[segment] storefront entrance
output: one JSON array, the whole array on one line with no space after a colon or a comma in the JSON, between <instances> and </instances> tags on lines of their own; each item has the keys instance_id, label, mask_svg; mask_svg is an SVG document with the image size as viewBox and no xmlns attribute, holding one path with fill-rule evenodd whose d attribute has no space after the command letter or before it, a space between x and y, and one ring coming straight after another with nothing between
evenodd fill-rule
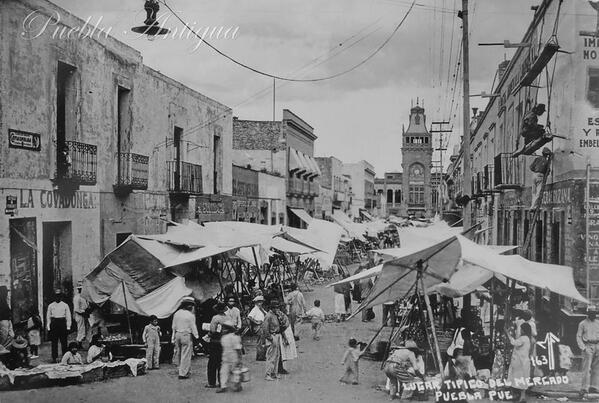
<instances>
[{"instance_id":1,"label":"storefront entrance","mask_svg":"<svg viewBox=\"0 0 599 403\"><path fill-rule=\"evenodd\" d=\"M71 300L73 287L72 274L72 237L71 222L44 222L43 227L43 291L44 310L51 301L55 290L60 289L63 293L67 302Z\"/></svg>"},{"instance_id":2,"label":"storefront entrance","mask_svg":"<svg viewBox=\"0 0 599 403\"><path fill-rule=\"evenodd\" d=\"M23 219L14 219L10 220L10 245L11 291L11 305L13 316L13 323L17 323L28 319L28 311L33 307L38 308L38 291L36 229L36 218L25 218Z\"/></svg>"}]
</instances>

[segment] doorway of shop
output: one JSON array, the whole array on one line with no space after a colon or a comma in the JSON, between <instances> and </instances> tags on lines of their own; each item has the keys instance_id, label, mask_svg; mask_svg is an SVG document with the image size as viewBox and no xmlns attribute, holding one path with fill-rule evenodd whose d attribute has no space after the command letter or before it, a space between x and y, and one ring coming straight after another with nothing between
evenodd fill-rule
<instances>
[{"instance_id":1,"label":"doorway of shop","mask_svg":"<svg viewBox=\"0 0 599 403\"><path fill-rule=\"evenodd\" d=\"M37 239L36 222L35 218L10 219L10 258L11 280L11 303L13 318L13 323L18 323L26 320L29 316L29 309L34 308L39 309L38 302Z\"/></svg>"},{"instance_id":2,"label":"doorway of shop","mask_svg":"<svg viewBox=\"0 0 599 403\"><path fill-rule=\"evenodd\" d=\"M69 303L72 299L73 286L72 275L72 235L71 222L43 222L43 259L42 264L43 282L43 292L44 312L49 304L52 300L55 290L59 289L63 292L65 302Z\"/></svg>"}]
</instances>

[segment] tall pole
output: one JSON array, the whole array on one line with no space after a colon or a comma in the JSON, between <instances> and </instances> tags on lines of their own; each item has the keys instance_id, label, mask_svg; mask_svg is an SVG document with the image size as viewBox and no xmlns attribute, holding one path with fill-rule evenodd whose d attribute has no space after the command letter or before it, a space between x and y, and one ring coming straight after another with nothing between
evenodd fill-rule
<instances>
[{"instance_id":1,"label":"tall pole","mask_svg":"<svg viewBox=\"0 0 599 403\"><path fill-rule=\"evenodd\" d=\"M274 123L275 119L275 109L276 91L276 80L277 79L273 78L273 100L272 105L273 111L272 120Z\"/></svg>"},{"instance_id":2,"label":"tall pole","mask_svg":"<svg viewBox=\"0 0 599 403\"><path fill-rule=\"evenodd\" d=\"M462 156L463 160L463 194L470 196L472 192L471 183L470 139L470 123L469 84L469 54L468 21L468 0L462 0L462 7L461 16L462 20L463 46L463 58L462 62L463 74L463 150ZM466 229L471 226L471 213L470 202L464 206L463 213L463 224Z\"/></svg>"},{"instance_id":3,"label":"tall pole","mask_svg":"<svg viewBox=\"0 0 599 403\"><path fill-rule=\"evenodd\" d=\"M589 231L590 199L590 160L587 156L586 175L586 186L585 197L586 205L585 224L586 232L585 236L586 244L586 254L585 252L586 260L586 298L590 301L591 294L590 291L590 278L589 255Z\"/></svg>"}]
</instances>

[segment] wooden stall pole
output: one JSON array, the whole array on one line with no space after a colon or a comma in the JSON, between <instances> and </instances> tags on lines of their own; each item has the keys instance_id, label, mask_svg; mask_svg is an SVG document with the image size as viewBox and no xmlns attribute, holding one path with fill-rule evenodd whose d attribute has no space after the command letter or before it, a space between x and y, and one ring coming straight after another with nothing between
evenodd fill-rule
<instances>
[{"instance_id":1,"label":"wooden stall pole","mask_svg":"<svg viewBox=\"0 0 599 403\"><path fill-rule=\"evenodd\" d=\"M128 328L130 339L130 343L133 344L132 329L130 320L129 316L129 312L127 299L125 285L124 280L121 280L121 282L123 294L125 305L126 313Z\"/></svg>"},{"instance_id":2,"label":"wooden stall pole","mask_svg":"<svg viewBox=\"0 0 599 403\"><path fill-rule=\"evenodd\" d=\"M494 307L495 297L494 299L495 285L495 277L493 276L490 281L491 281L490 286L490 307L489 311L490 315L490 347L491 351L494 351Z\"/></svg>"},{"instance_id":3,"label":"wooden stall pole","mask_svg":"<svg viewBox=\"0 0 599 403\"><path fill-rule=\"evenodd\" d=\"M422 276L422 272L419 273L422 291L424 295L425 302L428 315L431 323L431 327L433 339L435 346L435 352L436 352L441 379L444 380L443 370L442 365L442 358L437 338L436 331L434 323L434 319L431 307L429 298L425 288L424 281ZM419 265L421 266L422 264L420 261Z\"/></svg>"},{"instance_id":4,"label":"wooden stall pole","mask_svg":"<svg viewBox=\"0 0 599 403\"><path fill-rule=\"evenodd\" d=\"M258 279L258 286L260 290L264 293L264 281L266 281L266 273L264 280L260 274L260 272L261 268L258 262L257 256L255 251L254 246L251 247L254 260L256 267Z\"/></svg>"}]
</instances>

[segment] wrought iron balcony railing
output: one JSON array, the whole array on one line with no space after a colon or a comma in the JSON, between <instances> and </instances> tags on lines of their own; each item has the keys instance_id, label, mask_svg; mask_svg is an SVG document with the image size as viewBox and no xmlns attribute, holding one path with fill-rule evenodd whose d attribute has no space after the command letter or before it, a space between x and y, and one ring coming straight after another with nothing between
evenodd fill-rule
<instances>
[{"instance_id":1,"label":"wrought iron balcony railing","mask_svg":"<svg viewBox=\"0 0 599 403\"><path fill-rule=\"evenodd\" d=\"M488 193L493 191L495 186L494 175L494 166L493 164L489 164L484 167L483 174L483 192Z\"/></svg>"},{"instance_id":2,"label":"wrought iron balcony railing","mask_svg":"<svg viewBox=\"0 0 599 403\"><path fill-rule=\"evenodd\" d=\"M495 157L494 164L494 172L495 188L499 190L506 189L520 189L523 185L523 176L522 165L519 158L512 158L510 153L501 153Z\"/></svg>"},{"instance_id":3,"label":"wrought iron balcony railing","mask_svg":"<svg viewBox=\"0 0 599 403\"><path fill-rule=\"evenodd\" d=\"M80 185L93 186L97 184L97 146L75 141L64 141L58 152L57 161L57 173L56 177L57 181L63 184L67 183L76 187Z\"/></svg>"},{"instance_id":4,"label":"wrought iron balcony railing","mask_svg":"<svg viewBox=\"0 0 599 403\"><path fill-rule=\"evenodd\" d=\"M149 157L133 153L121 153L117 156L118 160L118 174L116 186L114 187L141 190L146 190L148 187L148 177Z\"/></svg>"},{"instance_id":5,"label":"wrought iron balcony railing","mask_svg":"<svg viewBox=\"0 0 599 403\"><path fill-rule=\"evenodd\" d=\"M169 192L183 194L202 194L202 169L201 165L179 161L167 161L167 188Z\"/></svg>"}]
</instances>

